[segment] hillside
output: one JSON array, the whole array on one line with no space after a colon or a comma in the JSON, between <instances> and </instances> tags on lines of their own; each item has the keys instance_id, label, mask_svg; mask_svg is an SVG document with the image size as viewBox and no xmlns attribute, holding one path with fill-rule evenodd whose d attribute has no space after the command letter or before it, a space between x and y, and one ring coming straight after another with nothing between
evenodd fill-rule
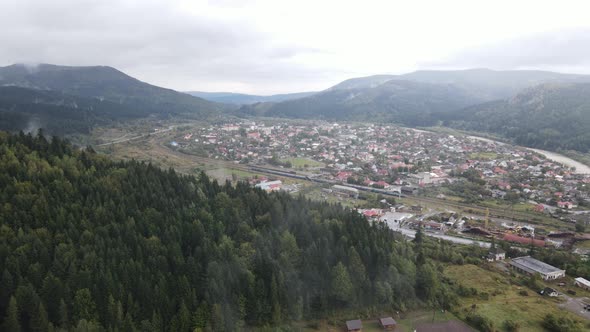
<instances>
[{"instance_id":1,"label":"hillside","mask_svg":"<svg viewBox=\"0 0 590 332\"><path fill-rule=\"evenodd\" d=\"M588 153L590 149L590 88L590 83L570 84L544 84L525 90L511 99L491 102L466 108L460 111L447 113L443 117L444 125L463 130L483 131L498 134L513 140L516 144L551 150L574 150Z\"/></svg>"},{"instance_id":2,"label":"hillside","mask_svg":"<svg viewBox=\"0 0 590 332\"><path fill-rule=\"evenodd\" d=\"M263 102L279 102L287 100L302 98L310 96L317 92L306 92L283 94L279 94L266 96L224 92L210 92L188 91L185 93L207 100L220 103L237 104L235 105L247 104L251 104Z\"/></svg>"},{"instance_id":3,"label":"hillside","mask_svg":"<svg viewBox=\"0 0 590 332\"><path fill-rule=\"evenodd\" d=\"M110 101L69 95L59 92L48 90L37 90L12 86L0 87L0 130L21 131L35 131L40 128L44 129L45 133L52 135L70 135L76 133L88 134L94 126L105 125L115 121L122 121L140 118L146 116L144 108L133 103L117 103Z\"/></svg>"},{"instance_id":4,"label":"hillside","mask_svg":"<svg viewBox=\"0 0 590 332\"><path fill-rule=\"evenodd\" d=\"M335 90L343 90L362 89L373 88L378 86L388 81L395 79L401 79L397 76L393 75L374 75L372 76L362 77L349 79L327 89L328 91Z\"/></svg>"},{"instance_id":5,"label":"hillside","mask_svg":"<svg viewBox=\"0 0 590 332\"><path fill-rule=\"evenodd\" d=\"M113 112L109 115L122 118L137 117L143 117L151 115L166 117L177 115L183 115L195 117L204 117L213 115L227 107L186 94L148 84L131 77L113 68L102 66L80 67L59 66L46 64L31 67L18 64L0 68L0 86L9 87L19 87L69 96L72 98L95 99L100 102L108 102L120 105L117 113ZM36 103L36 101L26 98L34 93L26 94L22 93L18 95L26 99L19 100L17 104ZM101 113L95 112L96 116L100 117Z\"/></svg>"},{"instance_id":6,"label":"hillside","mask_svg":"<svg viewBox=\"0 0 590 332\"><path fill-rule=\"evenodd\" d=\"M470 69L466 70L451 70L447 71L427 70L423 70L401 75L401 79L434 84L450 84L466 91L470 94L479 98L487 101L510 98L522 90L534 86L544 83L563 83L590 82L590 75L585 75L565 74L545 71L525 70L499 71L487 69Z\"/></svg>"},{"instance_id":7,"label":"hillside","mask_svg":"<svg viewBox=\"0 0 590 332\"><path fill-rule=\"evenodd\" d=\"M3 331L43 331L51 327L76 330L163 331L236 331L246 326L281 325L296 320L322 317L341 309L365 311L367 307L403 310L433 303L442 308L450 308L456 297L449 285L442 282L440 261L478 261L483 252L469 247L441 250L441 243L422 239L414 244L407 242L381 224L371 224L361 215L338 206L315 202L278 193L271 194L252 188L246 183L220 185L201 174L198 178L136 162L115 162L90 150L80 150L57 138L47 142L43 136L13 135L0 132L0 231L0 325Z\"/></svg>"},{"instance_id":8,"label":"hillside","mask_svg":"<svg viewBox=\"0 0 590 332\"><path fill-rule=\"evenodd\" d=\"M430 125L435 123L432 114L462 108L482 101L470 95L465 91L451 85L433 84L399 80L389 80L374 87L372 82L368 88L344 88L340 85L309 97L272 104L261 104L244 107L239 111L245 114L297 118L314 118L330 120L348 120L394 122L410 125ZM351 85L347 83L343 86L357 86L357 83Z\"/></svg>"}]
</instances>

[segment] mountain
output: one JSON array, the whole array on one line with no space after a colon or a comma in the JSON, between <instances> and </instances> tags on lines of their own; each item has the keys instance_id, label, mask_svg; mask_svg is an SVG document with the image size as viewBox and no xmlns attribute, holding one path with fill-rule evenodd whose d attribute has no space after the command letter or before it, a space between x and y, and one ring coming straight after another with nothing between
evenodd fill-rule
<instances>
[{"instance_id":1,"label":"mountain","mask_svg":"<svg viewBox=\"0 0 590 332\"><path fill-rule=\"evenodd\" d=\"M467 70L452 70L446 71L426 70L418 71L406 74L400 76L401 79L434 84L451 84L467 91L474 96L488 101L492 100L509 98L513 96L523 89L544 83L573 83L590 82L590 75L586 75L566 74L546 71L524 70L498 71L487 69L469 69Z\"/></svg>"},{"instance_id":2,"label":"mountain","mask_svg":"<svg viewBox=\"0 0 590 332\"><path fill-rule=\"evenodd\" d=\"M172 90L159 87L142 82L110 67L102 66L76 67L42 64L34 67L17 64L5 67L0 67L0 87L4 88L3 95L4 107L0 110L6 118L6 112L19 113L26 104L36 104L34 113L46 117L41 106L45 103L56 106L69 108L67 112L59 112L66 117L73 115L74 101L79 102L93 110L93 116L100 118L104 111L107 118L112 120L143 117L154 115L160 117L182 115L201 118L211 116L228 107ZM21 88L16 95L22 99L16 101L14 97L8 98L13 101L14 105L7 104L8 97L6 88L17 87ZM26 93L23 89L31 90ZM99 107L102 102L106 103ZM59 102L60 97L63 101Z\"/></svg>"},{"instance_id":3,"label":"mountain","mask_svg":"<svg viewBox=\"0 0 590 332\"><path fill-rule=\"evenodd\" d=\"M0 86L0 129L15 131L35 132L38 128L43 128L47 134L63 136L77 133L88 134L94 126L105 125L115 121L121 121L135 119L146 116L144 107L133 103L118 103L107 100L69 95L58 91L48 90L38 90L13 86Z\"/></svg>"},{"instance_id":4,"label":"mountain","mask_svg":"<svg viewBox=\"0 0 590 332\"><path fill-rule=\"evenodd\" d=\"M545 83L525 90L510 99L494 101L451 112L441 115L445 125L459 129L488 132L497 134L513 140L516 144L551 150L574 150L588 153L590 149L590 83Z\"/></svg>"},{"instance_id":5,"label":"mountain","mask_svg":"<svg viewBox=\"0 0 590 332\"><path fill-rule=\"evenodd\" d=\"M471 69L450 71L418 71L401 75L379 75L349 79L323 91L307 97L275 103L258 103L242 107L237 113L250 115L340 120L393 122L411 126L428 126L437 124L452 117L449 112L461 110L479 104L509 98L524 89L540 84L553 84L590 82L590 76L526 70L508 71L497 71L486 69Z\"/></svg>"},{"instance_id":6,"label":"mountain","mask_svg":"<svg viewBox=\"0 0 590 332\"><path fill-rule=\"evenodd\" d=\"M398 76L394 75L374 75L371 76L356 78L349 79L327 89L328 91L335 90L343 90L360 89L373 88L378 86L388 81L395 79L403 79Z\"/></svg>"},{"instance_id":7,"label":"mountain","mask_svg":"<svg viewBox=\"0 0 590 332\"><path fill-rule=\"evenodd\" d=\"M330 120L375 121L404 123L410 125L430 125L433 118L430 114L458 109L481 102L482 100L472 96L467 92L452 85L434 84L393 79L380 84L376 83L386 78L380 77L377 81L364 79L359 82L348 81L309 97L272 104L261 103L243 107L239 112L243 114L297 118L314 118ZM363 86L358 88L352 86Z\"/></svg>"},{"instance_id":8,"label":"mountain","mask_svg":"<svg viewBox=\"0 0 590 332\"><path fill-rule=\"evenodd\" d=\"M279 102L287 100L296 99L311 96L317 92L305 92L285 94L279 94L267 96L253 95L236 93L226 92L209 92L189 91L185 93L211 101L221 103L235 104L239 105L246 104L252 104L262 102Z\"/></svg>"}]
</instances>

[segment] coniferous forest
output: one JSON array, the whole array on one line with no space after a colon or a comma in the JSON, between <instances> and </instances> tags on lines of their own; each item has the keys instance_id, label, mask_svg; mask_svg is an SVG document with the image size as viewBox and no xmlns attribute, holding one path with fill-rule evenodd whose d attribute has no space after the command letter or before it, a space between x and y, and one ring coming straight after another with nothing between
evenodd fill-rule
<instances>
[{"instance_id":1,"label":"coniferous forest","mask_svg":"<svg viewBox=\"0 0 590 332\"><path fill-rule=\"evenodd\" d=\"M371 308L402 310L419 307L449 308L456 299L451 285L446 284L441 276L441 262L461 263L475 260L483 254L473 247L458 249L448 244L430 242L419 236L412 242L404 240L382 225L371 224L362 216L341 206L315 202L279 193L268 194L242 183L221 185L202 174L196 178L137 162L115 162L89 148L79 150L60 138L47 139L40 135L13 135L0 132L0 323L3 331L92 330L103 331L231 331L246 326L283 326L291 321L323 317L337 310L365 310Z\"/></svg>"}]
</instances>

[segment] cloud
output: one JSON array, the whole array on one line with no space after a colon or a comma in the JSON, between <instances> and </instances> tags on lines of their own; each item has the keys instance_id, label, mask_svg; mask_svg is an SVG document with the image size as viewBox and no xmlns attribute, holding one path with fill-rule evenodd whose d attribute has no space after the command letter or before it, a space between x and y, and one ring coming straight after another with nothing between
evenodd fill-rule
<instances>
[{"instance_id":1,"label":"cloud","mask_svg":"<svg viewBox=\"0 0 590 332\"><path fill-rule=\"evenodd\" d=\"M458 68L485 67L495 69L539 69L590 73L590 28L576 28L538 33L522 37L489 44L482 45L458 52L444 60L424 63L424 65L433 68Z\"/></svg>"},{"instance_id":2,"label":"cloud","mask_svg":"<svg viewBox=\"0 0 590 332\"><path fill-rule=\"evenodd\" d=\"M50 63L68 65L110 65L146 82L179 90L229 91L264 94L324 89L347 78L377 74L398 74L426 67L481 67L512 68L526 65L554 69L567 63L569 71L588 70L588 32L582 29L570 31L571 38L560 42L561 29L573 26L588 26L587 2L574 0L558 5L531 0L514 1L506 0L483 3L470 0L438 1L408 1L370 0L366 1L310 0L287 1L265 0L20 0L16 1L0 1L0 66L15 63ZM532 34L545 29L557 31L553 36L546 34L519 39L515 36ZM530 14L530 8L535 8L534 16ZM547 38L556 42L547 44Z\"/></svg>"},{"instance_id":3,"label":"cloud","mask_svg":"<svg viewBox=\"0 0 590 332\"><path fill-rule=\"evenodd\" d=\"M255 89L285 91L277 88L276 81L286 80L291 76L309 79L321 79L325 73L315 73L304 65L291 60L301 54L318 52L307 47L281 43L271 34L256 28L244 15L231 15L231 11L240 10L247 2L226 1L187 8L180 2L172 4L162 1L106 1L76 0L34 1L26 0L21 3L0 4L3 26L10 29L0 29L0 42L3 46L0 55L0 64L5 65L16 63L51 63L71 65L111 65L147 82L179 89L199 88L204 90L224 86L247 90Z\"/></svg>"}]
</instances>

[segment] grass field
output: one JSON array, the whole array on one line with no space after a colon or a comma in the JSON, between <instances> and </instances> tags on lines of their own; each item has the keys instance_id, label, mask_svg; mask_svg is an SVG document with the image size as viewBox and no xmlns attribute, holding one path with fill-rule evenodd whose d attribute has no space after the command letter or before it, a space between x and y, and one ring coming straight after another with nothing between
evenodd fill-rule
<instances>
[{"instance_id":1,"label":"grass field","mask_svg":"<svg viewBox=\"0 0 590 332\"><path fill-rule=\"evenodd\" d=\"M549 312L559 317L564 316L582 322L581 318L558 307L559 300L546 298L527 288L513 284L510 276L497 272L491 271L472 265L464 265L462 266L448 266L445 270L445 275L455 282L464 286L476 288L479 294L487 293L490 298L486 299L482 296L464 297L460 299L459 315L464 316L471 310L472 304L476 306L475 312L491 320L497 328L501 329L503 322L509 319L519 323L521 327L519 331L523 332L532 331L543 331L541 324L543 319ZM518 293L522 290L526 290L529 296L523 296Z\"/></svg>"},{"instance_id":2,"label":"grass field","mask_svg":"<svg viewBox=\"0 0 590 332\"><path fill-rule=\"evenodd\" d=\"M280 161L285 162L289 161L291 163L292 167L297 169L301 169L308 167L322 167L326 166L322 163L308 158L287 158Z\"/></svg>"}]
</instances>

